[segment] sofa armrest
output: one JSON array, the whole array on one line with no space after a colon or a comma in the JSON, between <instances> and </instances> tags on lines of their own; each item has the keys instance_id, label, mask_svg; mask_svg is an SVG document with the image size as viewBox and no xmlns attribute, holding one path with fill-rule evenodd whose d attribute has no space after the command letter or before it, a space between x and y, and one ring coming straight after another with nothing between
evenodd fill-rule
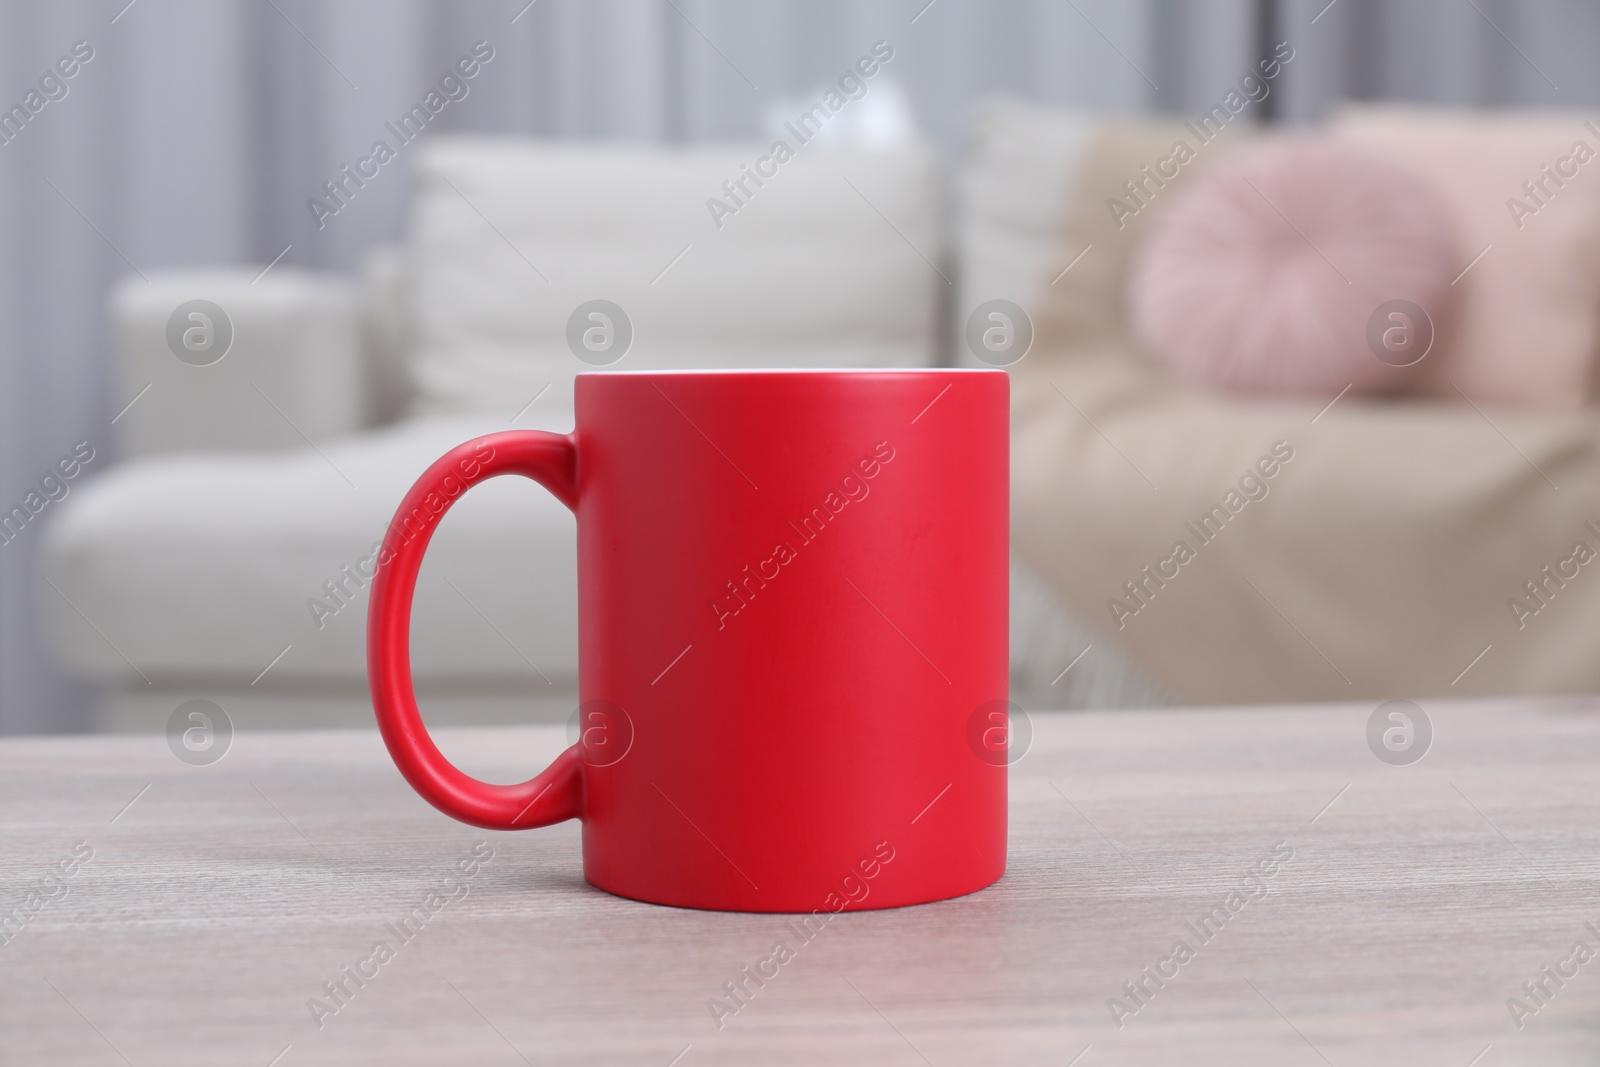
<instances>
[{"instance_id":1,"label":"sofa armrest","mask_svg":"<svg viewBox=\"0 0 1600 1067\"><path fill-rule=\"evenodd\" d=\"M304 443L361 428L366 412L363 354L352 286L342 278L278 268L260 277L253 269L151 274L148 283L136 277L119 282L111 296L116 348L116 443L123 458L179 451L267 451L303 447Z\"/></svg>"}]
</instances>

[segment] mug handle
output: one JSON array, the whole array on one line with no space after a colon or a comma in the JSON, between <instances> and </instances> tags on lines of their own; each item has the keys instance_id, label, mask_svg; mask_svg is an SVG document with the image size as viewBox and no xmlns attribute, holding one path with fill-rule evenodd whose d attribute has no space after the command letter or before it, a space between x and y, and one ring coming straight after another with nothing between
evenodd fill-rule
<instances>
[{"instance_id":1,"label":"mug handle","mask_svg":"<svg viewBox=\"0 0 1600 1067\"><path fill-rule=\"evenodd\" d=\"M490 434L457 447L429 466L403 499L381 545L368 616L368 678L379 729L391 755L405 779L428 802L454 819L486 829L505 830L538 827L582 816L582 761L578 744L567 749L544 771L518 786L493 784L470 777L450 763L430 738L416 703L411 670L410 627L415 585L426 548L440 519L465 490L482 480L502 474L520 474L541 484L568 508L576 510L576 437L540 431L509 431Z\"/></svg>"}]
</instances>

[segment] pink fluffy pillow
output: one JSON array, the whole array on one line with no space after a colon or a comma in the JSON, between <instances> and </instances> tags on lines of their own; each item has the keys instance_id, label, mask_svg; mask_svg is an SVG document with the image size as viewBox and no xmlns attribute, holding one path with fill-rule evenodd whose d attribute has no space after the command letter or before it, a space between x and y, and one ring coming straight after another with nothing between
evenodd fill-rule
<instances>
[{"instance_id":1,"label":"pink fluffy pillow","mask_svg":"<svg viewBox=\"0 0 1600 1067\"><path fill-rule=\"evenodd\" d=\"M1395 388L1406 380L1397 365L1420 359L1425 352L1374 354L1391 321L1403 327L1386 335L1400 342L1412 335L1431 345L1432 330L1442 329L1453 272L1460 267L1451 224L1437 193L1423 176L1338 140L1310 136L1288 138L1244 152L1197 176L1154 223L1130 278L1129 301L1136 330L1148 350L1184 380L1244 392L1332 395L1348 385L1368 393ZM1431 324L1390 317L1390 301L1408 301L1424 310Z\"/></svg>"}]
</instances>

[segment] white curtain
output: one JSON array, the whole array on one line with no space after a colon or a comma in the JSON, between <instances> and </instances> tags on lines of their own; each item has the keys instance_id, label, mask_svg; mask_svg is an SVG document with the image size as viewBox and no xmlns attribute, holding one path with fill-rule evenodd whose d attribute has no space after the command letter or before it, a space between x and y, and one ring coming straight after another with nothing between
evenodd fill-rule
<instances>
[{"instance_id":1,"label":"white curtain","mask_svg":"<svg viewBox=\"0 0 1600 1067\"><path fill-rule=\"evenodd\" d=\"M476 41L488 41L495 56L434 126L558 137L634 138L665 142L755 135L771 101L811 92L882 38L896 48L888 74L909 89L921 125L953 158L958 158L962 110L976 96L999 91L1103 112L1192 111L1211 104L1248 69L1268 35L1298 49L1273 108L1293 120L1315 119L1335 97L1392 95L1472 104L1535 103L1580 107L1600 97L1600 68L1590 60L1600 10L1573 2L1338 0L1324 12L1322 0L622 0L108 0L0 0L0 109L9 110L81 40L94 54L0 151L0 512L10 509L76 441L89 440L105 464L113 460L111 420L131 398L112 394L105 292L122 275L180 267L270 262L348 270L368 246L401 234L408 188L404 154L319 230L305 204L342 164L352 163ZM37 579L37 553L45 515L0 549L0 733L83 727L90 694L55 670L34 626L36 597L58 595Z\"/></svg>"}]
</instances>

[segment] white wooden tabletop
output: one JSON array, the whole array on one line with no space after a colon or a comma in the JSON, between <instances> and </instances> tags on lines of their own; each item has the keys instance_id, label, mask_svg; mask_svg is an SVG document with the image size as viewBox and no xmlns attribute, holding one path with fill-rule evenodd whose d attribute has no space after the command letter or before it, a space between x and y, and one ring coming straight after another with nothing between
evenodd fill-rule
<instances>
[{"instance_id":1,"label":"white wooden tabletop","mask_svg":"<svg viewBox=\"0 0 1600 1067\"><path fill-rule=\"evenodd\" d=\"M511 834L476 831L433 812L402 783L373 731L238 734L224 759L200 768L178 761L161 736L13 739L0 743L0 1056L5 1065L617 1064L659 1067L711 1064L1437 1064L1446 1067L1593 1063L1600 1054L1600 966L1574 946L1600 953L1600 916L1600 702L1425 704L1436 734L1426 758L1406 767L1380 762L1365 737L1371 705L1033 715L1033 748L1012 768L1010 869L997 886L954 902L840 916L806 943L779 916L706 913L632 903L590 888L581 877L577 824ZM442 731L441 746L466 769L504 781L522 778L564 745L559 727ZM782 940L794 954L740 1004L724 992Z\"/></svg>"}]
</instances>

